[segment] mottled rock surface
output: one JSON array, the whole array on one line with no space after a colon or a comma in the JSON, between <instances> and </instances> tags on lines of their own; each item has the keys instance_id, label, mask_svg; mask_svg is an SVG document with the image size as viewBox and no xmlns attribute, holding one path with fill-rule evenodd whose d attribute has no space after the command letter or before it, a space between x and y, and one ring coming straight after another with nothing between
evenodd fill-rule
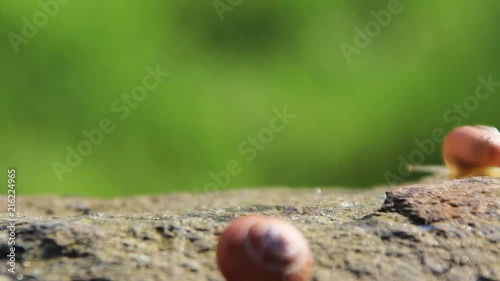
<instances>
[{"instance_id":1,"label":"mottled rock surface","mask_svg":"<svg viewBox=\"0 0 500 281\"><path fill-rule=\"evenodd\" d=\"M16 274L7 273L9 223L5 214L0 215L0 281L13 280L71 281L152 280L199 280L222 281L215 262L215 248L218 237L228 222L237 216L255 214L274 215L293 222L310 241L316 262L313 281L347 280L472 280L477 281L500 280L500 179L486 178L471 178L463 180L419 183L414 185L398 187L389 191L384 187L355 192L341 189L291 189L286 188L241 190L206 194L180 194L118 198L110 200L73 197L41 196L18 196L16 232ZM6 197L1 197L0 206L7 206Z\"/></svg>"}]
</instances>

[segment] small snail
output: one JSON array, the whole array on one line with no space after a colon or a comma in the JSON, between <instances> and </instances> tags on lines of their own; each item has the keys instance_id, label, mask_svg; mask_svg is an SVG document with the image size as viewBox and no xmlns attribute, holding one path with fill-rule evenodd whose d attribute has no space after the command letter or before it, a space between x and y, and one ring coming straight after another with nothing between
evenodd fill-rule
<instances>
[{"instance_id":1,"label":"small snail","mask_svg":"<svg viewBox=\"0 0 500 281\"><path fill-rule=\"evenodd\" d=\"M246 216L235 219L225 230L219 239L216 252L219 269L227 281L309 281L311 277L313 264L313 257L308 242L297 228L285 221L275 218L264 216Z\"/></svg>"},{"instance_id":2,"label":"small snail","mask_svg":"<svg viewBox=\"0 0 500 281\"><path fill-rule=\"evenodd\" d=\"M450 171L450 178L460 178L474 176L493 176L500 177L500 133L495 127L483 126L464 126L453 129L446 137L443 143L443 158L447 167Z\"/></svg>"},{"instance_id":3,"label":"small snail","mask_svg":"<svg viewBox=\"0 0 500 281\"><path fill-rule=\"evenodd\" d=\"M475 126L464 126L458 127L449 132L443 142L443 159L448 169L437 166L410 166L409 169L415 171L440 173L445 172L449 173L449 178L454 179L477 176L485 176L500 177L500 133L497 128L481 125Z\"/></svg>"}]
</instances>

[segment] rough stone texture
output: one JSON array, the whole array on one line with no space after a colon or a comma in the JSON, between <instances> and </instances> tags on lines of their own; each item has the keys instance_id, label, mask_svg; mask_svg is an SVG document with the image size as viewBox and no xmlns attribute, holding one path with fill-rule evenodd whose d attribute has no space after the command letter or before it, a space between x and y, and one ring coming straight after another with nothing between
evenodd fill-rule
<instances>
[{"instance_id":1,"label":"rough stone texture","mask_svg":"<svg viewBox=\"0 0 500 281\"><path fill-rule=\"evenodd\" d=\"M274 215L293 222L310 241L315 257L314 281L347 280L470 280L478 281L500 280L500 179L486 178L472 178L458 181L425 182L409 186L398 187L386 193L386 187L355 192L338 189L266 189L230 191L206 194L180 194L118 198L110 200L72 197L40 196L18 196L18 218L16 229L17 274L22 274L22 280L84 280L88 281L135 280L200 280L223 281L215 262L215 248L218 237L229 221L240 215L259 214ZM17 276L6 272L7 238L8 233L6 215L0 216L0 281L15 280ZM6 197L1 197L0 206L7 206Z\"/></svg>"},{"instance_id":2,"label":"rough stone texture","mask_svg":"<svg viewBox=\"0 0 500 281\"><path fill-rule=\"evenodd\" d=\"M472 179L445 182L435 189L433 185L427 185L423 184L410 187L403 187L392 190L387 193L388 197L382 209L384 211L392 211L400 213L411 219L416 223L425 224L442 221L458 221L464 223L473 223L478 218L490 220L498 219L500 212L500 191L497 180ZM464 184L471 187L472 188L464 188Z\"/></svg>"}]
</instances>

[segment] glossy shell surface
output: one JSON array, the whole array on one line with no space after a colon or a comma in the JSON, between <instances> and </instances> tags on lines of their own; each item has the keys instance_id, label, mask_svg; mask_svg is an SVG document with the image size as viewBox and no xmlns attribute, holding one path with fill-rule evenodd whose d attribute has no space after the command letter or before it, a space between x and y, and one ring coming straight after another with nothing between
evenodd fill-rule
<instances>
[{"instance_id":1,"label":"glossy shell surface","mask_svg":"<svg viewBox=\"0 0 500 281\"><path fill-rule=\"evenodd\" d=\"M217 248L217 262L221 272L227 281L309 281L311 277L313 264L313 257L308 242L297 228L289 222L266 216L244 216L236 219L230 223L221 236Z\"/></svg>"},{"instance_id":2,"label":"glossy shell surface","mask_svg":"<svg viewBox=\"0 0 500 281\"><path fill-rule=\"evenodd\" d=\"M500 133L496 128L487 126L463 126L453 129L446 137L443 144L443 158L447 166L450 170L450 178L460 178L472 176L500 176Z\"/></svg>"}]
</instances>

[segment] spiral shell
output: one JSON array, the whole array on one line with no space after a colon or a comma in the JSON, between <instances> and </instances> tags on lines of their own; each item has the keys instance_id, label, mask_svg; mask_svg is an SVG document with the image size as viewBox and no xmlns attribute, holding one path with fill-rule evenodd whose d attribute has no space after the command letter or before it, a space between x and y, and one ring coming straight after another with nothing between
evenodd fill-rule
<instances>
[{"instance_id":1,"label":"spiral shell","mask_svg":"<svg viewBox=\"0 0 500 281\"><path fill-rule=\"evenodd\" d=\"M443 157L446 164L450 171L450 178L460 178L474 176L493 176L500 177L500 132L494 127L478 125L480 126L464 126L453 129L446 137L443 144Z\"/></svg>"},{"instance_id":2,"label":"spiral shell","mask_svg":"<svg viewBox=\"0 0 500 281\"><path fill-rule=\"evenodd\" d=\"M288 222L275 218L264 216L246 216L235 219L226 229L221 236L217 248L217 261L221 272L227 281L307 281L311 279L313 263L313 256L307 241L298 229Z\"/></svg>"}]
</instances>

